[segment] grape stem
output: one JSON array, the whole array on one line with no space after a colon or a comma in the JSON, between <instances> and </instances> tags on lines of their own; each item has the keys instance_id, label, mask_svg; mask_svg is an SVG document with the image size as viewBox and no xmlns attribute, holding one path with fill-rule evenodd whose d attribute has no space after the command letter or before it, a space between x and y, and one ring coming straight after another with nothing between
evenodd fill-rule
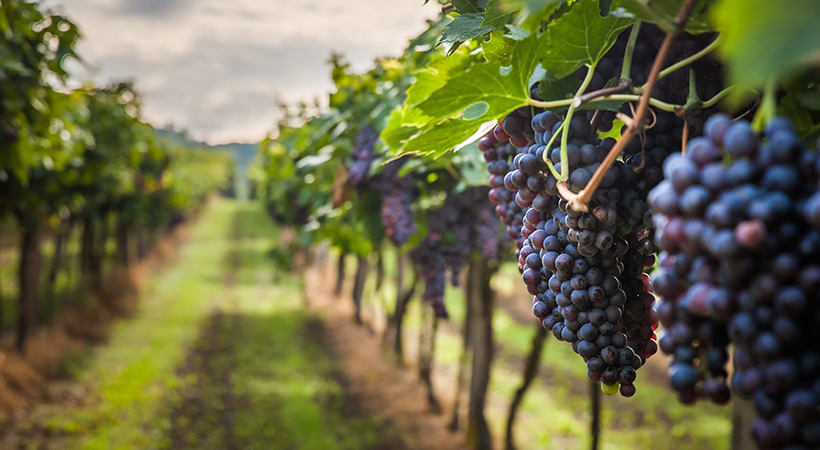
<instances>
[{"instance_id":1,"label":"grape stem","mask_svg":"<svg viewBox=\"0 0 820 450\"><path fill-rule=\"evenodd\" d=\"M573 103L576 108L581 106L582 104L587 103L602 97L608 97L612 95L623 94L629 92L632 87L631 82L622 79L619 85L590 92L574 98Z\"/></svg>"},{"instance_id":2,"label":"grape stem","mask_svg":"<svg viewBox=\"0 0 820 450\"><path fill-rule=\"evenodd\" d=\"M572 106L576 102L579 97L574 97L576 98L551 101L547 101L529 100L528 104L537 107L545 109L553 109ZM593 98L582 103L592 103L616 100L629 101L637 101L641 99L641 96L636 94L612 94ZM664 111L671 112L675 112L686 105L682 105L672 104L661 101L651 97L648 101L653 106ZM588 94L595 94L600 91L593 91Z\"/></svg>"},{"instance_id":3,"label":"grape stem","mask_svg":"<svg viewBox=\"0 0 820 450\"><path fill-rule=\"evenodd\" d=\"M546 163L548 168L554 177L558 180L564 179L561 175L555 168L549 156L549 151L547 150L543 153L542 160ZM550 140L547 144L545 148L550 150L555 140L558 136L563 130L563 126L554 133Z\"/></svg>"},{"instance_id":4,"label":"grape stem","mask_svg":"<svg viewBox=\"0 0 820 450\"><path fill-rule=\"evenodd\" d=\"M717 103L733 91L737 86L735 85L731 85L721 91L709 100L702 102L701 106L704 108L708 108L715 105Z\"/></svg>"},{"instance_id":5,"label":"grape stem","mask_svg":"<svg viewBox=\"0 0 820 450\"><path fill-rule=\"evenodd\" d=\"M587 65L587 73L575 96L575 100L570 104L565 117L563 125L564 130L562 135L561 148L561 172L562 178L566 179L569 175L569 162L567 146L569 132L569 128L579 97L585 92L591 81L594 75L595 68L597 63L590 64L592 65Z\"/></svg>"},{"instance_id":6,"label":"grape stem","mask_svg":"<svg viewBox=\"0 0 820 450\"><path fill-rule=\"evenodd\" d=\"M633 58L634 50L640 31L641 23L640 21L635 23L632 27L624 55L621 74L621 84L626 84L631 86L631 69Z\"/></svg>"},{"instance_id":7,"label":"grape stem","mask_svg":"<svg viewBox=\"0 0 820 450\"><path fill-rule=\"evenodd\" d=\"M557 186L560 194L567 200L569 206L577 211L588 211L588 204L604 177L606 173L632 139L643 131L644 121L651 99L651 94L670 50L677 36L688 21L694 7L699 0L686 0L679 11L674 20L674 28L668 32L656 57L638 104L637 110L633 118L633 122L607 155L605 159L598 168L585 188L577 194L572 193L567 184L566 178L558 182ZM562 172L564 169L564 164L562 164Z\"/></svg>"},{"instance_id":8,"label":"grape stem","mask_svg":"<svg viewBox=\"0 0 820 450\"><path fill-rule=\"evenodd\" d=\"M659 73L658 79L661 79L678 70L691 64L707 55L717 48L721 40L720 34L719 36L707 46L705 48L691 56L671 65Z\"/></svg>"},{"instance_id":9,"label":"grape stem","mask_svg":"<svg viewBox=\"0 0 820 450\"><path fill-rule=\"evenodd\" d=\"M686 104L684 105L684 109L690 109L697 105L703 104L697 93L696 74L694 68L689 68L689 92ZM678 114L683 116L682 111Z\"/></svg>"}]
</instances>

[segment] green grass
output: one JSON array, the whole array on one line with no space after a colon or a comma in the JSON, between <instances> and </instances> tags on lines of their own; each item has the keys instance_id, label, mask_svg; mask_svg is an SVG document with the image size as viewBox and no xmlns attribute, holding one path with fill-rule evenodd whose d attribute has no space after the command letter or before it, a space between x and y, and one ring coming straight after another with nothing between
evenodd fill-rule
<instances>
[{"instance_id":1,"label":"green grass","mask_svg":"<svg viewBox=\"0 0 820 450\"><path fill-rule=\"evenodd\" d=\"M225 416L218 383L196 383L200 373L181 377L177 369L183 365L188 348L207 345L201 334L211 323L210 313L220 307L226 319L215 325L216 340L232 346L207 362L219 373L230 372L231 394L242 402L231 420L232 439L245 449L370 449L384 438L379 419L350 415L336 366L316 338L315 318L303 308L301 281L293 274L274 274L268 254L277 243L278 233L258 204L221 200L210 206L199 219L177 262L160 273L141 297L140 312L134 319L117 323L107 345L73 356L68 364L77 378L93 388L93 402L80 409L57 408L39 416L41 430L57 438L60 449L171 449L175 423L190 431L185 437L186 449L225 449L227 436L219 420ZM189 418L180 414L179 403L191 394L205 402L192 427ZM225 283L231 260L240 262L231 285ZM238 224L238 239L230 238L233 224ZM228 257L232 248L236 257ZM202 390L191 392L192 386Z\"/></svg>"},{"instance_id":2,"label":"green grass","mask_svg":"<svg viewBox=\"0 0 820 450\"><path fill-rule=\"evenodd\" d=\"M80 380L95 386L97 398L93 405L80 411L60 414L53 420L65 431L73 432L77 437L66 444L66 448L101 449L124 448L154 448L162 445L169 422L161 413L166 392L174 389L179 383L175 371L184 354L186 345L196 337L198 326L222 294L223 261L230 245L229 234L233 205L218 201L205 212L193 229L190 238L193 243L184 247L176 265L162 272L141 297L138 315L134 319L117 323L107 345L95 349L88 365L79 372Z\"/></svg>"}]
</instances>

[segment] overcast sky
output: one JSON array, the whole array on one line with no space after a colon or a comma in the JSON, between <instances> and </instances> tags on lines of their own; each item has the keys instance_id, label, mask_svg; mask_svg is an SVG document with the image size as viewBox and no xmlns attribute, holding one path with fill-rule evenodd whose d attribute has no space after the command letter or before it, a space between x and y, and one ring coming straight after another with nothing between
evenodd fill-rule
<instances>
[{"instance_id":1,"label":"overcast sky","mask_svg":"<svg viewBox=\"0 0 820 450\"><path fill-rule=\"evenodd\" d=\"M170 123L189 130L193 137L213 143L258 141L271 129L277 115L275 99L280 98L290 103L321 97L324 104L332 86L326 62L332 50L343 52L356 70L370 69L374 57L399 55L409 39L426 28L425 19L434 18L439 8L434 2L422 7L423 0L48 0L49 5L58 7L79 25L84 36L79 47L80 54L92 67L92 72L80 75L101 83L131 78L143 96L143 115L154 124L160 127Z\"/></svg>"}]
</instances>

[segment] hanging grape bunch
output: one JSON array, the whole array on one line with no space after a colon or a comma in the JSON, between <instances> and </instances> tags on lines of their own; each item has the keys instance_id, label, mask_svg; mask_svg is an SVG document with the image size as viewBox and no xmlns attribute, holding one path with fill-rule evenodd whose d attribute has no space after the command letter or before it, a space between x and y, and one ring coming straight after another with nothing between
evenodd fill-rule
<instances>
[{"instance_id":1,"label":"hanging grape bunch","mask_svg":"<svg viewBox=\"0 0 820 450\"><path fill-rule=\"evenodd\" d=\"M656 112L654 124L623 150L625 156L606 170L585 211L573 210L559 192L557 175L566 170L568 190L576 194L586 187L616 142L613 138L600 139L597 133L611 131L616 112L602 110L576 114L565 127L564 116L548 111L534 115L531 123L535 144L513 159L514 169L505 176L507 190L515 191L518 205L527 208L520 233L525 240L518 259L523 280L533 298L533 313L557 339L569 342L587 364L587 375L591 380L602 382L605 392L631 396L635 394L636 371L658 350L656 330L659 322L654 306L652 287L644 270L654 264L656 250L651 212L646 199L650 190L663 179L662 166L669 154L679 150L685 122L673 113ZM621 72L622 55L628 33L624 33L591 74L584 67L575 73L579 79L590 79L590 89L600 89L608 79ZM652 54L648 50L636 55L631 71L641 73L652 64ZM647 39L645 47L660 44L658 40ZM626 103L620 110L627 113L631 107ZM683 43L704 38L687 37ZM686 54L681 50L675 56L682 59ZM552 162L553 169L547 168L546 161ZM681 45L691 51L692 45Z\"/></svg>"},{"instance_id":2,"label":"hanging grape bunch","mask_svg":"<svg viewBox=\"0 0 820 450\"><path fill-rule=\"evenodd\" d=\"M458 286L461 269L468 263L473 251L479 252L483 258L494 260L499 257L499 220L492 212L487 187L474 187L448 196L443 206L430 212L427 219L427 236L412 253L413 259L419 268L425 286L423 297L433 308L438 317L449 317L444 302L446 282L445 273L449 268L452 286Z\"/></svg>"},{"instance_id":3,"label":"hanging grape bunch","mask_svg":"<svg viewBox=\"0 0 820 450\"><path fill-rule=\"evenodd\" d=\"M374 158L374 147L377 141L378 137L374 130L370 126L365 126L360 129L356 136L354 149L352 155L352 160L348 167L348 183L354 187L359 187L362 182L366 179Z\"/></svg>"},{"instance_id":4,"label":"hanging grape bunch","mask_svg":"<svg viewBox=\"0 0 820 450\"><path fill-rule=\"evenodd\" d=\"M816 345L820 320L817 297L820 286L820 231L817 227L816 189L818 177L817 152L803 147L791 123L778 118L770 123L763 136L756 135L749 123L718 115L706 122L706 137L691 140L684 155L670 159L665 166L666 179L651 194L651 203L656 212L657 240L662 250L661 266L653 282L664 301L658 313L669 331L660 343L663 350L673 355L669 381L685 403L706 397L718 403L727 403L730 395L727 376L728 346L733 345L732 392L753 400L758 419L753 425L753 436L763 449L799 445L815 448L820 444L820 348Z\"/></svg>"},{"instance_id":5,"label":"hanging grape bunch","mask_svg":"<svg viewBox=\"0 0 820 450\"><path fill-rule=\"evenodd\" d=\"M393 244L399 247L405 245L416 232L418 228L416 223L412 206L416 198L415 183L411 175L401 176L399 172L410 157L403 157L389 162L384 167L371 183L371 188L381 194L382 200L380 215L387 236Z\"/></svg>"}]
</instances>

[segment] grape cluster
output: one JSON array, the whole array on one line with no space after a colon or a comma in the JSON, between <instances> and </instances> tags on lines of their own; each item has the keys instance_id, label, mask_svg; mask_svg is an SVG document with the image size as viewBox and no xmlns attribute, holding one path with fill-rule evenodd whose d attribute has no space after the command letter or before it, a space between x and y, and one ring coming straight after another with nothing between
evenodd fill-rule
<instances>
[{"instance_id":1,"label":"grape cluster","mask_svg":"<svg viewBox=\"0 0 820 450\"><path fill-rule=\"evenodd\" d=\"M585 359L589 378L603 383L607 392L619 391L625 396L634 395L636 372L657 350L654 331L658 321L653 309L654 298L649 291L650 285L643 269L654 264L654 245L646 245L649 206L642 199L660 179L657 172L668 152L660 148L628 158L626 162L618 162L607 171L600 188L593 196L589 212L573 211L558 194L557 180L547 168L544 157L548 156L559 173L562 165L560 144L548 150L547 145L555 133L563 132L563 120L553 112L542 112L532 118L534 144L513 159L514 170L505 175L505 188L515 192L516 203L527 210L522 220L521 234L525 241L518 257L522 278L533 298L533 313L557 339L572 343L573 350ZM612 139L599 140L590 120L583 115L576 115L565 129L568 135L569 188L577 193L586 186L614 143ZM644 158L647 162L637 167Z\"/></svg>"},{"instance_id":2,"label":"grape cluster","mask_svg":"<svg viewBox=\"0 0 820 450\"><path fill-rule=\"evenodd\" d=\"M495 211L505 226L505 234L515 245L517 258L523 243L523 239L520 233L520 226L525 210L516 198L518 188L510 188L505 181L506 176L515 169L513 162L513 158L520 154L526 153L529 147L535 143L535 132L532 128L530 119L533 111L528 107L523 107L512 112L499 125L480 140L478 145L487 163L487 169L490 174L490 184L492 188L489 194L490 201L496 205Z\"/></svg>"},{"instance_id":3,"label":"grape cluster","mask_svg":"<svg viewBox=\"0 0 820 450\"><path fill-rule=\"evenodd\" d=\"M473 251L477 251L486 259L497 259L499 255L499 219L492 213L487 187L473 187L447 197L443 206L430 212L427 219L427 236L413 251L411 255L418 267L425 283L424 298L433 308L438 317L448 317L444 302L444 295L446 282L445 272L448 268L451 273L451 283L457 287L461 269L466 265Z\"/></svg>"},{"instance_id":4,"label":"grape cluster","mask_svg":"<svg viewBox=\"0 0 820 450\"><path fill-rule=\"evenodd\" d=\"M515 202L515 192L504 187L504 177L512 168L512 158L520 152L524 151L513 146L509 142L499 141L492 131L479 141L479 149L483 152L490 175L490 184L492 188L489 192L489 199L495 205L495 212L504 224L505 235L510 241L515 243L517 252L524 242L520 235L520 225L523 218L524 209Z\"/></svg>"},{"instance_id":5,"label":"grape cluster","mask_svg":"<svg viewBox=\"0 0 820 450\"><path fill-rule=\"evenodd\" d=\"M758 417L751 430L760 448L818 448L820 444L820 359L820 309L816 300L820 287L820 234L817 211L818 154L803 147L792 124L780 118L771 122L762 141L748 123L716 114L705 123L705 137L692 139L684 156L671 157L664 166L665 180L650 193L650 203L655 211L656 240L661 249L660 268L653 277L654 288L663 300L657 311L667 332L660 341L661 350L674 356L668 378L683 402L690 403L705 397L722 404L730 399L727 368L729 343L734 345L732 391L753 400Z\"/></svg>"},{"instance_id":6,"label":"grape cluster","mask_svg":"<svg viewBox=\"0 0 820 450\"><path fill-rule=\"evenodd\" d=\"M359 187L366 179L372 163L374 159L374 147L377 141L378 137L373 128L368 126L363 126L356 135L355 146L352 155L352 160L348 168L347 180L350 186Z\"/></svg>"},{"instance_id":7,"label":"grape cluster","mask_svg":"<svg viewBox=\"0 0 820 450\"><path fill-rule=\"evenodd\" d=\"M416 199L416 188L412 176L400 176L400 170L409 159L408 155L388 162L379 174L375 176L371 183L371 187L382 195L381 214L382 224L385 228L386 235L395 246L402 247L418 230L413 211L412 206Z\"/></svg>"},{"instance_id":8,"label":"grape cluster","mask_svg":"<svg viewBox=\"0 0 820 450\"><path fill-rule=\"evenodd\" d=\"M410 157L406 156L390 161L375 175L369 175L370 167L375 157L373 150L378 137L370 126L366 126L361 128L356 138L356 143L352 156L352 160L348 168L348 184L356 188L360 191L372 191L380 194L382 200L380 211L381 219L387 236L394 245L401 247L418 231L412 207L417 195L414 180L409 176L400 176L401 169Z\"/></svg>"},{"instance_id":9,"label":"grape cluster","mask_svg":"<svg viewBox=\"0 0 820 450\"><path fill-rule=\"evenodd\" d=\"M412 206L415 198L412 180L405 177L395 179L389 189L382 197L381 213L382 223L384 225L386 234L393 244L400 247L407 243L412 236L417 232L417 226L413 215Z\"/></svg>"}]
</instances>

